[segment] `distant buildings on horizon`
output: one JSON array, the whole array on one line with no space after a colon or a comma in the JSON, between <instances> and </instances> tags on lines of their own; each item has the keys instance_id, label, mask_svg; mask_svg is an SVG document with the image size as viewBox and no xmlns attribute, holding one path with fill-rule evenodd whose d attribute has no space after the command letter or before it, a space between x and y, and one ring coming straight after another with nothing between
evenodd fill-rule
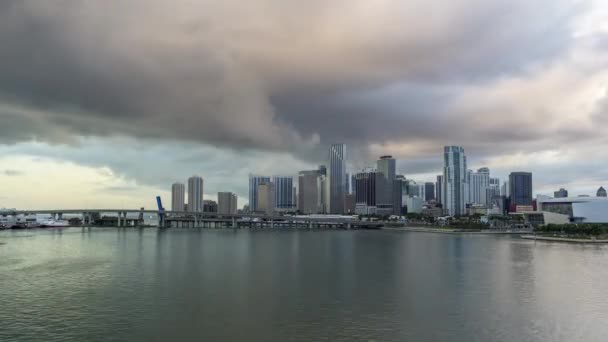
<instances>
[{"instance_id":1,"label":"distant buildings on horizon","mask_svg":"<svg viewBox=\"0 0 608 342\"><path fill-rule=\"evenodd\" d=\"M539 210L540 202L547 203L550 197L540 195L535 199L533 195L533 177L531 172L516 171L509 174L508 180L501 184L500 179L491 176L490 168L482 167L475 171L468 169L465 149L459 146L445 146L443 152L443 173L436 176L436 182L418 182L396 173L396 160L390 155L379 156L374 167L368 167L356 172L347 173L347 150L345 144L332 144L328 150L327 166L322 164L315 170L302 170L296 177L287 175L249 175L249 203L243 207L244 211L269 214L276 213L385 215L402 215L408 213L417 213L435 216L459 216L477 214L487 215L494 214L502 215L512 212L525 212ZM217 212L221 214L235 214L238 210L238 196L231 192L217 192L217 202L203 199L203 177L193 176L187 179L187 187L182 183L173 183L171 189L171 210L176 211L199 212ZM553 194L555 199L568 199L568 190L561 188ZM607 198L607 191L601 186L596 193L597 198Z\"/></svg>"}]
</instances>

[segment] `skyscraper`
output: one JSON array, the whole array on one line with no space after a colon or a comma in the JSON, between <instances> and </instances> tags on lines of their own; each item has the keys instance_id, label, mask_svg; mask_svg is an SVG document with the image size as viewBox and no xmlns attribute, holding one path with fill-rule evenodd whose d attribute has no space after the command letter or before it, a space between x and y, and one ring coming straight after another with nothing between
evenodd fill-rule
<instances>
[{"instance_id":1,"label":"skyscraper","mask_svg":"<svg viewBox=\"0 0 608 342\"><path fill-rule=\"evenodd\" d=\"M486 204L487 208L492 208L493 204L493 198L496 196L500 196L501 192L500 191L500 179L496 178L490 178L490 183L488 188L486 192Z\"/></svg>"},{"instance_id":2,"label":"skyscraper","mask_svg":"<svg viewBox=\"0 0 608 342\"><path fill-rule=\"evenodd\" d=\"M275 208L275 186L271 181L266 183L261 183L258 185L257 196L257 212L264 213L269 215L273 213Z\"/></svg>"},{"instance_id":3,"label":"skyscraper","mask_svg":"<svg viewBox=\"0 0 608 342\"><path fill-rule=\"evenodd\" d=\"M250 212L257 212L258 188L259 184L266 183L270 183L270 177L266 176L261 176L249 174L249 204Z\"/></svg>"},{"instance_id":4,"label":"skyscraper","mask_svg":"<svg viewBox=\"0 0 608 342\"><path fill-rule=\"evenodd\" d=\"M480 204L487 205L487 189L489 188L490 178L490 173L489 169L484 167L485 168L481 168L476 172L469 172L469 195L468 202L472 204Z\"/></svg>"},{"instance_id":5,"label":"skyscraper","mask_svg":"<svg viewBox=\"0 0 608 342\"><path fill-rule=\"evenodd\" d=\"M382 179L377 179L377 187L376 200L377 214L382 215L389 215L394 213L393 204L393 184L396 174L396 161L391 155L381 156L377 163L377 170L378 174L382 175Z\"/></svg>"},{"instance_id":6,"label":"skyscraper","mask_svg":"<svg viewBox=\"0 0 608 342\"><path fill-rule=\"evenodd\" d=\"M293 210L295 209L293 185L293 177L289 176L273 176L272 181L274 185L275 194L275 198L274 202L277 209L285 211Z\"/></svg>"},{"instance_id":7,"label":"skyscraper","mask_svg":"<svg viewBox=\"0 0 608 342\"><path fill-rule=\"evenodd\" d=\"M510 203L511 207L515 207L519 205L524 206L528 206L532 205L533 199L532 173L526 172L512 172L509 176L509 183Z\"/></svg>"},{"instance_id":8,"label":"skyscraper","mask_svg":"<svg viewBox=\"0 0 608 342\"><path fill-rule=\"evenodd\" d=\"M564 198L568 197L568 191L566 189L562 188L558 189L560 190L554 192L554 197L557 198Z\"/></svg>"},{"instance_id":9,"label":"skyscraper","mask_svg":"<svg viewBox=\"0 0 608 342\"><path fill-rule=\"evenodd\" d=\"M181 183L176 183L172 184L172 203L171 205L172 211L185 211L185 185Z\"/></svg>"},{"instance_id":10,"label":"skyscraper","mask_svg":"<svg viewBox=\"0 0 608 342\"><path fill-rule=\"evenodd\" d=\"M318 192L317 179L319 176L318 170L313 170L311 171L300 171L298 178L298 185L299 189L298 194L298 209L301 213L306 214L312 214L318 212Z\"/></svg>"},{"instance_id":11,"label":"skyscraper","mask_svg":"<svg viewBox=\"0 0 608 342\"><path fill-rule=\"evenodd\" d=\"M425 186L425 199L423 200L427 201L427 202L435 199L435 184L431 182L427 182L423 185Z\"/></svg>"},{"instance_id":12,"label":"skyscraper","mask_svg":"<svg viewBox=\"0 0 608 342\"><path fill-rule=\"evenodd\" d=\"M356 183L355 206L355 213L365 215L376 214L377 204L378 180L383 180L384 178L382 174L372 169L364 170L356 174Z\"/></svg>"},{"instance_id":13,"label":"skyscraper","mask_svg":"<svg viewBox=\"0 0 608 342\"><path fill-rule=\"evenodd\" d=\"M329 153L329 162L330 166L328 171L329 185L329 213L336 214L344 214L344 196L346 192L346 148L345 144L334 144L330 146Z\"/></svg>"},{"instance_id":14,"label":"skyscraper","mask_svg":"<svg viewBox=\"0 0 608 342\"><path fill-rule=\"evenodd\" d=\"M235 193L229 192L218 192L218 214L236 214L237 210L237 197Z\"/></svg>"},{"instance_id":15,"label":"skyscraper","mask_svg":"<svg viewBox=\"0 0 608 342\"><path fill-rule=\"evenodd\" d=\"M203 212L203 179L199 176L193 176L188 179L188 210L191 212Z\"/></svg>"},{"instance_id":16,"label":"skyscraper","mask_svg":"<svg viewBox=\"0 0 608 342\"><path fill-rule=\"evenodd\" d=\"M454 146L444 146L444 170L442 190L442 202L447 212L452 216L460 216L466 214L466 193L468 189L467 178L467 173L466 156L462 147Z\"/></svg>"},{"instance_id":17,"label":"skyscraper","mask_svg":"<svg viewBox=\"0 0 608 342\"><path fill-rule=\"evenodd\" d=\"M442 203L442 193L443 179L443 175L438 175L435 187L436 193L436 200L438 203Z\"/></svg>"}]
</instances>

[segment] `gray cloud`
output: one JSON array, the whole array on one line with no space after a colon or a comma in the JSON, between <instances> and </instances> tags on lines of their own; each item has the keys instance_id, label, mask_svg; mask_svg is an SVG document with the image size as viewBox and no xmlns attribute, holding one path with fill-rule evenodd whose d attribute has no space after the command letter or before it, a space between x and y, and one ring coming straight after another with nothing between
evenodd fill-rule
<instances>
[{"instance_id":1,"label":"gray cloud","mask_svg":"<svg viewBox=\"0 0 608 342\"><path fill-rule=\"evenodd\" d=\"M472 85L489 85L506 75L528 77L533 66L548 65L561 58L572 45L571 20L583 9L570 6L568 1L452 1L437 8L422 0L374 2L331 1L269 1L244 6L241 1L211 1L199 4L178 1L80 2L66 0L52 3L8 0L0 12L0 98L1 134L3 143L37 139L58 143L74 143L73 136L98 136L121 135L158 139L175 139L231 148L288 151L309 159L319 152L316 144L343 140L354 146L395 141L405 143L441 137L442 141L469 141L472 133L489 142L499 137L501 142L536 139L534 130L507 133L505 125L491 125L472 131L470 124L489 107L457 108L451 104Z\"/></svg>"},{"instance_id":2,"label":"gray cloud","mask_svg":"<svg viewBox=\"0 0 608 342\"><path fill-rule=\"evenodd\" d=\"M0 170L0 175L8 176L11 177L16 176L20 176L25 174L25 172L19 170L7 169L5 170Z\"/></svg>"}]
</instances>

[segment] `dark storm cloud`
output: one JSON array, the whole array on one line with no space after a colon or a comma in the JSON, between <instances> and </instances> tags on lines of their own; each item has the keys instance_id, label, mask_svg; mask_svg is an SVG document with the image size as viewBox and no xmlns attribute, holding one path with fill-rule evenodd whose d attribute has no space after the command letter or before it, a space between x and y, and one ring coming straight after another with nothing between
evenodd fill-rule
<instances>
[{"instance_id":1,"label":"dark storm cloud","mask_svg":"<svg viewBox=\"0 0 608 342\"><path fill-rule=\"evenodd\" d=\"M437 6L424 1L288 1L270 0L245 4L240 1L151 1L104 2L9 0L2 3L0 10L0 90L1 142L15 142L34 138L53 142L70 142L70 136L100 136L117 135L190 141L237 149L246 148L292 152L306 158L319 148L314 144L344 141L355 146L390 142L411 143L441 137L441 141L472 141L470 136L502 137L503 141L537 139L533 130L507 134L505 124L493 125L494 117L504 113L487 113L486 125L480 129L471 126L486 107L457 108L450 105L471 85L485 85L508 76L526 77L532 66L549 65L572 45L571 20L579 11L566 1L453 1Z\"/></svg>"}]
</instances>

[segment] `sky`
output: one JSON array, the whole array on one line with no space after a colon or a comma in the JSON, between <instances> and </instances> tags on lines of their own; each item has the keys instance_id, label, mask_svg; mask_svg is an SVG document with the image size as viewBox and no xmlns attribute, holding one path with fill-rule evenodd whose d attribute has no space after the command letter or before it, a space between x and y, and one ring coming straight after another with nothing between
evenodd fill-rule
<instances>
[{"instance_id":1,"label":"sky","mask_svg":"<svg viewBox=\"0 0 608 342\"><path fill-rule=\"evenodd\" d=\"M259 0L255 1L217 0L42 1L34 0L6 0L0 2L0 208L155 207L154 197L161 194L168 206L171 184L196 174L204 178L205 199L216 199L218 190L237 192L240 206L247 202L248 173L290 175L325 164L330 143L347 143L350 172L372 165L380 155L390 154L398 159L397 172L418 181L433 181L441 171L443 145L464 146L470 168L490 167L492 175L505 180L511 170L534 172L534 193L549 194L563 186L573 194L594 194L598 186L608 186L608 3L602 0L454 0L450 1L408 0Z\"/></svg>"}]
</instances>

